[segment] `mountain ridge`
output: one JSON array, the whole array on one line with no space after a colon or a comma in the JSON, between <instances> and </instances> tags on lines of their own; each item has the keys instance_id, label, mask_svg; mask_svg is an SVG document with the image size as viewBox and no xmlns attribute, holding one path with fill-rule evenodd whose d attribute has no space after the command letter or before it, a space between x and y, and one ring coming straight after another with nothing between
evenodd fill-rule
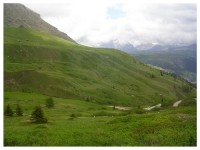
<instances>
[{"instance_id":1,"label":"mountain ridge","mask_svg":"<svg viewBox=\"0 0 200 150\"><path fill-rule=\"evenodd\" d=\"M66 40L76 43L76 42L65 33L60 31L56 28L45 21L41 18L39 14L21 4L17 3L5 3L4 6L4 26L7 26L19 28L25 28L30 29L41 32L57 36Z\"/></svg>"}]
</instances>

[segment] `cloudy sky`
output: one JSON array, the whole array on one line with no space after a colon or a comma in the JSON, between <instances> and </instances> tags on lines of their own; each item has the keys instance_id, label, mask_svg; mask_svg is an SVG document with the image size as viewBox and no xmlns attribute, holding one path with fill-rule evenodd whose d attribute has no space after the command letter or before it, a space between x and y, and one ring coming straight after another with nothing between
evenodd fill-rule
<instances>
[{"instance_id":1,"label":"cloudy sky","mask_svg":"<svg viewBox=\"0 0 200 150\"><path fill-rule=\"evenodd\" d=\"M157 44L155 43L164 44L181 44L179 43L189 44L196 43L197 21L197 17L196 13L197 9L196 4L180 3L136 3L133 1L124 1L120 0L112 1L89 1L85 0L81 2L70 0L65 3L41 4L33 3L35 4L29 4L25 3L26 6L39 13L44 20L66 33L72 38L82 44L90 46L98 46L102 43L108 42L114 40L118 41L120 44L129 43L133 44L135 46L142 44L150 43Z\"/></svg>"}]
</instances>

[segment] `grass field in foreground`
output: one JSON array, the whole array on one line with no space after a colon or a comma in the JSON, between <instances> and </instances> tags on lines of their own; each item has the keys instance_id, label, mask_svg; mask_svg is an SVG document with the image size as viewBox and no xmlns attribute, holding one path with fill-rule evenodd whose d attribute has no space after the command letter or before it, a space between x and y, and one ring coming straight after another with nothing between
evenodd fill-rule
<instances>
[{"instance_id":1,"label":"grass field in foreground","mask_svg":"<svg viewBox=\"0 0 200 150\"><path fill-rule=\"evenodd\" d=\"M184 104L177 108L168 107L162 110L149 111L138 114L135 108L130 111L114 110L110 107L89 102L71 99L53 98L55 103L55 107L50 109L45 107L45 101L48 96L32 93L10 92L5 92L4 97L4 105L5 107L8 103L14 111L16 107L16 103L20 105L24 113L24 116L18 118L15 114L13 117L4 117L4 145L7 146L196 146L196 107L195 100L190 106L186 99L187 105L186 107ZM30 116L36 105L39 105L43 108L45 116L49 119L47 124L36 124L30 123ZM77 117L72 119L70 116L73 112Z\"/></svg>"}]
</instances>

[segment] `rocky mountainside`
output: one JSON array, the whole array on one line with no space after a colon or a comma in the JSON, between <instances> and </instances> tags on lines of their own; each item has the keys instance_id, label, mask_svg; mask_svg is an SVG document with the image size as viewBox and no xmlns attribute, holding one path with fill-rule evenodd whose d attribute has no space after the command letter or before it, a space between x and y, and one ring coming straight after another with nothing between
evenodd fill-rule
<instances>
[{"instance_id":1,"label":"rocky mountainside","mask_svg":"<svg viewBox=\"0 0 200 150\"><path fill-rule=\"evenodd\" d=\"M76 42L66 34L60 31L56 28L44 21L40 16L40 15L33 11L21 4L10 3L8 4L4 4L4 26L7 26L19 28L25 28L30 29L41 32L53 35L64 39L72 42Z\"/></svg>"}]
</instances>

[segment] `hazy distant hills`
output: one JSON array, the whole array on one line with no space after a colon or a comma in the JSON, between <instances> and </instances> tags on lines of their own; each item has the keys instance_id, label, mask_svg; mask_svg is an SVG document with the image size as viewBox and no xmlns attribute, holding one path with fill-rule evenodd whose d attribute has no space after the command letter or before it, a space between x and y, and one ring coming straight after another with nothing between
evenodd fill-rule
<instances>
[{"instance_id":1,"label":"hazy distant hills","mask_svg":"<svg viewBox=\"0 0 200 150\"><path fill-rule=\"evenodd\" d=\"M136 51L131 53L138 59L145 63L161 67L177 74L181 76L190 82L195 83L196 83L197 65L197 64L196 46L192 45L190 46L179 47L172 49L160 51L156 50Z\"/></svg>"},{"instance_id":2,"label":"hazy distant hills","mask_svg":"<svg viewBox=\"0 0 200 150\"><path fill-rule=\"evenodd\" d=\"M56 28L41 19L40 15L33 11L21 4L10 3L8 4L4 4L4 25L18 28L25 28L30 29L41 32L57 36L70 41L72 42L76 42L72 39L66 34L60 31Z\"/></svg>"},{"instance_id":3,"label":"hazy distant hills","mask_svg":"<svg viewBox=\"0 0 200 150\"><path fill-rule=\"evenodd\" d=\"M135 46L130 43L126 43L122 44L117 40L116 40L111 41L102 43L101 44L102 47L113 48L119 49L133 55L135 57L141 61L145 63L161 67L182 77L190 82L195 83L196 83L196 72L197 60L196 55L197 45L195 44L187 45L183 44L171 45L165 45L148 43Z\"/></svg>"},{"instance_id":4,"label":"hazy distant hills","mask_svg":"<svg viewBox=\"0 0 200 150\"><path fill-rule=\"evenodd\" d=\"M152 46L146 49L143 48L143 50L141 47L137 47L138 50L142 50L155 51L170 51L172 53L175 51L195 51L197 49L197 45L196 44L186 45L179 44L175 45L163 45L155 44L157 45L152 45Z\"/></svg>"},{"instance_id":5,"label":"hazy distant hills","mask_svg":"<svg viewBox=\"0 0 200 150\"><path fill-rule=\"evenodd\" d=\"M151 43L147 43L136 45L136 46L130 43L131 42L124 43L120 43L119 40L110 40L112 41L103 42L99 44L100 47L109 48L113 48L117 49L130 53L132 53L136 51L145 51L143 50L150 51L163 51L170 50L168 51L185 50L196 50L197 46L196 43L188 45L186 44L180 43L182 44L176 43L178 44L165 44Z\"/></svg>"}]
</instances>

